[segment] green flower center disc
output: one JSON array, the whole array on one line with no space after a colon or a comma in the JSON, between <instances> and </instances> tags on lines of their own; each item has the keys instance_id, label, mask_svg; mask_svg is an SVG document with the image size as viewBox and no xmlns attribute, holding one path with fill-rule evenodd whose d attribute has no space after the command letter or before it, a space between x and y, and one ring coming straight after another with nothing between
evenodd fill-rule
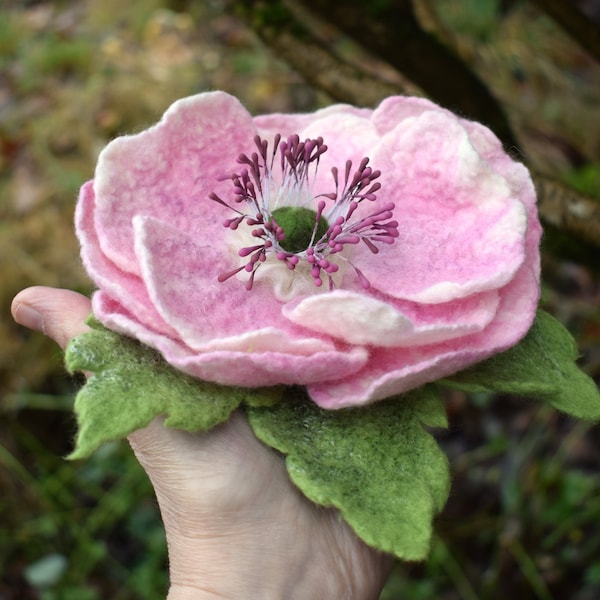
<instances>
[{"instance_id":1,"label":"green flower center disc","mask_svg":"<svg viewBox=\"0 0 600 600\"><path fill-rule=\"evenodd\" d=\"M273 211L272 215L279 226L283 229L285 237L280 242L281 247L288 252L296 254L305 250L311 245L311 241L316 242L324 236L329 228L327 220L322 216L319 218L316 229L316 233L313 241L313 236L317 215L316 211L301 207L295 207L285 206L277 209Z\"/></svg>"}]
</instances>

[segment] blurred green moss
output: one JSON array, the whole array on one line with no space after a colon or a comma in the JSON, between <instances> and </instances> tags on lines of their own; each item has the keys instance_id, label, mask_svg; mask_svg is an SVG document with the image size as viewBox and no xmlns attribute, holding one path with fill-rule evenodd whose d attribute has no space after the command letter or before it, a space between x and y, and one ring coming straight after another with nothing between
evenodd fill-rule
<instances>
[{"instance_id":1,"label":"blurred green moss","mask_svg":"<svg viewBox=\"0 0 600 600\"><path fill-rule=\"evenodd\" d=\"M600 166L595 164L588 163L578 168L570 170L563 174L563 180L574 189L585 195L597 198L600 202Z\"/></svg>"}]
</instances>

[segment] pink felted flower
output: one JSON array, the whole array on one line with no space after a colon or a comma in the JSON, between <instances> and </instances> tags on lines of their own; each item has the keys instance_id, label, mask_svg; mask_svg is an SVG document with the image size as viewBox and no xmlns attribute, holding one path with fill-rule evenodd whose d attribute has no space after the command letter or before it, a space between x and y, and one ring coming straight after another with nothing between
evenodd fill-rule
<instances>
[{"instance_id":1,"label":"pink felted flower","mask_svg":"<svg viewBox=\"0 0 600 600\"><path fill-rule=\"evenodd\" d=\"M100 155L94 180L82 186L76 218L84 265L98 288L93 298L94 314L104 325L158 349L171 365L198 378L232 386L304 385L314 402L327 409L371 403L451 374L517 344L532 324L538 300L540 227L535 207L535 192L528 171L504 152L498 139L484 125L464 120L422 98L391 97L374 110L337 105L309 114L251 116L235 98L218 91L176 101L157 125L139 134L114 139Z\"/></svg>"}]
</instances>

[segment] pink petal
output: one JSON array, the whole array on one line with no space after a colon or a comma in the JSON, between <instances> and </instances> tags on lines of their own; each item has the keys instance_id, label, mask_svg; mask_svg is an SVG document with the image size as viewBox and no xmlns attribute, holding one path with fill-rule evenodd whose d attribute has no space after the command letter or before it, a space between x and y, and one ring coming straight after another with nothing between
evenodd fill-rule
<instances>
[{"instance_id":1,"label":"pink petal","mask_svg":"<svg viewBox=\"0 0 600 600\"><path fill-rule=\"evenodd\" d=\"M527 207L529 227L533 226L540 235L541 233L536 207L536 192L529 172L523 164L514 160L505 152L499 139L486 127L479 123L471 121L462 121L463 125L468 132L470 141L481 156L493 166L494 171L503 176L511 189L512 195L517 198Z\"/></svg>"},{"instance_id":2,"label":"pink petal","mask_svg":"<svg viewBox=\"0 0 600 600\"><path fill-rule=\"evenodd\" d=\"M313 113L306 113L286 114L276 113L258 116L254 117L254 122L261 136L271 141L278 132L285 138L293 134L299 134L308 127L318 122L332 117L336 118L345 115L369 119L373 111L370 109L358 108L345 104L337 104L316 111Z\"/></svg>"},{"instance_id":3,"label":"pink petal","mask_svg":"<svg viewBox=\"0 0 600 600\"><path fill-rule=\"evenodd\" d=\"M243 386L248 388L276 385L305 385L330 380L332 373L343 377L361 369L368 359L368 354L364 348L352 348L343 352L333 351L318 352L309 356L294 355L276 351L260 353L248 353L223 350L189 356L186 360L172 360L166 355L167 360L174 366L191 375L201 379L227 385Z\"/></svg>"},{"instance_id":4,"label":"pink petal","mask_svg":"<svg viewBox=\"0 0 600 600\"><path fill-rule=\"evenodd\" d=\"M121 270L140 275L134 249L132 219L134 215L152 216L169 222L182 230L202 237L223 220L223 207L207 199L209 192L230 193L231 181L225 179L238 169L236 158L240 152L250 150L256 131L250 115L236 99L221 92L212 92L183 99L172 105L157 125L136 135L121 137L110 143L100 155L94 182L96 197L96 226L103 253Z\"/></svg>"},{"instance_id":5,"label":"pink petal","mask_svg":"<svg viewBox=\"0 0 600 600\"><path fill-rule=\"evenodd\" d=\"M419 347L374 349L367 366L352 376L335 381L308 386L307 390L314 401L323 408L334 409L365 404L393 396L452 374L513 346L525 335L533 322L539 297L539 275L534 266L525 265L516 276L502 291L501 302L495 318L489 326L479 333L440 344Z\"/></svg>"},{"instance_id":6,"label":"pink petal","mask_svg":"<svg viewBox=\"0 0 600 600\"><path fill-rule=\"evenodd\" d=\"M328 147L327 152L320 158L319 171L323 171L328 177L328 183L333 181L330 175L331 167L337 167L342 174L347 160L351 160L355 169L363 158L370 155L372 149L378 145L379 137L375 128L370 121L362 116L351 113L334 113L309 124L301 130L299 137L312 139L321 136Z\"/></svg>"},{"instance_id":7,"label":"pink petal","mask_svg":"<svg viewBox=\"0 0 600 600\"><path fill-rule=\"evenodd\" d=\"M140 322L137 315L125 307L103 290L99 290L92 295L92 308L94 316L108 329L139 341L143 344L158 350L164 355L168 355L175 360L184 360L192 351L179 341L170 336L147 328L145 323Z\"/></svg>"},{"instance_id":8,"label":"pink petal","mask_svg":"<svg viewBox=\"0 0 600 600\"><path fill-rule=\"evenodd\" d=\"M283 310L284 315L297 324L352 344L386 347L408 347L442 342L483 330L495 316L499 301L497 292L490 292L447 304L424 306L382 297L378 299L372 296L344 290L336 290L327 294L308 297L286 305Z\"/></svg>"},{"instance_id":9,"label":"pink petal","mask_svg":"<svg viewBox=\"0 0 600 600\"><path fill-rule=\"evenodd\" d=\"M335 350L333 344L329 341L311 336L282 317L280 304L268 290L258 285L250 292L236 279L220 283L217 276L230 268L223 256L214 246L196 244L193 239L167 224L149 217L135 217L136 250L143 274L152 302L163 318L177 332L177 336L186 346L198 352L225 350L260 353L272 350L298 355L309 355L319 352Z\"/></svg>"},{"instance_id":10,"label":"pink petal","mask_svg":"<svg viewBox=\"0 0 600 600\"><path fill-rule=\"evenodd\" d=\"M535 210L535 191L526 169L506 155L496 137L485 126L465 121L421 98L390 98L374 110L338 105L307 115L268 115L252 119L238 101L220 91L183 100L171 107L158 125L138 135L125 137L110 144L100 157L95 182L83 187L76 215L84 265L102 291L93 296L94 313L105 325L159 350L170 364L196 377L228 385L257 386L284 384L308 385L313 399L326 409L362 404L394 395L452 373L513 345L524 335L533 320L539 288L539 242L541 230ZM355 214L357 218L393 201L401 235L393 245L381 244L376 255L363 244L347 248L334 293L295 285L291 293L281 291L289 282L267 261L249 293L236 276L220 284L216 277L240 265L236 244L246 241L221 225L231 211L208 198L212 190L229 202L233 195L230 173L241 170L236 160L240 152L252 153L255 131L268 138L296 133L302 138L322 136L330 149L322 158L313 188L315 195L333 191L332 165L343 172L347 158L357 163L367 155L373 168L382 170L376 203L363 202ZM372 283L368 291L359 286L353 265Z\"/></svg>"},{"instance_id":11,"label":"pink petal","mask_svg":"<svg viewBox=\"0 0 600 600\"><path fill-rule=\"evenodd\" d=\"M165 322L156 311L149 297L143 282L136 276L121 270L102 253L94 222L94 193L92 182L88 182L82 187L76 211L76 231L81 244L81 254L82 260L88 274L99 288L103 289L112 297L135 314L150 328L165 335L175 335L175 331L169 326Z\"/></svg>"},{"instance_id":12,"label":"pink petal","mask_svg":"<svg viewBox=\"0 0 600 600\"><path fill-rule=\"evenodd\" d=\"M402 96L395 96L384 99L374 111L372 117L372 122L381 136L393 130L403 121L412 117L417 117L427 111L431 111L442 112L450 115L453 114L427 99L418 97Z\"/></svg>"},{"instance_id":13,"label":"pink petal","mask_svg":"<svg viewBox=\"0 0 600 600\"><path fill-rule=\"evenodd\" d=\"M177 341L149 330L133 316L102 292L97 292L93 298L92 306L94 313L100 321L112 330L137 339L144 344L157 349L172 366L190 375L203 380L231 386L258 387L283 384L290 385L303 385L329 380L333 373L343 377L361 369L368 359L368 354L363 348L354 348L343 351L336 350L316 352L307 356L289 354L275 350L264 352L252 352L221 350L199 353L194 351Z\"/></svg>"},{"instance_id":14,"label":"pink petal","mask_svg":"<svg viewBox=\"0 0 600 600\"><path fill-rule=\"evenodd\" d=\"M454 116L441 111L428 111L418 117L404 120L392 134L384 137L372 160L382 170L380 199L396 201L395 217L399 220L399 236L394 245L386 248L376 255L363 251L355 261L369 281L380 291L391 296L426 303L437 303L500 287L510 281L524 260L524 237L527 226L527 212L513 186L479 155L469 139L466 130Z\"/></svg>"}]
</instances>

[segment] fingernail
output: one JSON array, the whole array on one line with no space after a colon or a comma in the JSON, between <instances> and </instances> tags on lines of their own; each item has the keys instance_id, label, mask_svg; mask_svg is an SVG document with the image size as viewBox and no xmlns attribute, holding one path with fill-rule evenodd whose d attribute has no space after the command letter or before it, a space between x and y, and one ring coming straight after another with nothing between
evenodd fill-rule
<instances>
[{"instance_id":1,"label":"fingernail","mask_svg":"<svg viewBox=\"0 0 600 600\"><path fill-rule=\"evenodd\" d=\"M44 332L44 321L42 315L36 310L27 304L21 303L16 308L14 312L14 318L17 323L33 330Z\"/></svg>"}]
</instances>

